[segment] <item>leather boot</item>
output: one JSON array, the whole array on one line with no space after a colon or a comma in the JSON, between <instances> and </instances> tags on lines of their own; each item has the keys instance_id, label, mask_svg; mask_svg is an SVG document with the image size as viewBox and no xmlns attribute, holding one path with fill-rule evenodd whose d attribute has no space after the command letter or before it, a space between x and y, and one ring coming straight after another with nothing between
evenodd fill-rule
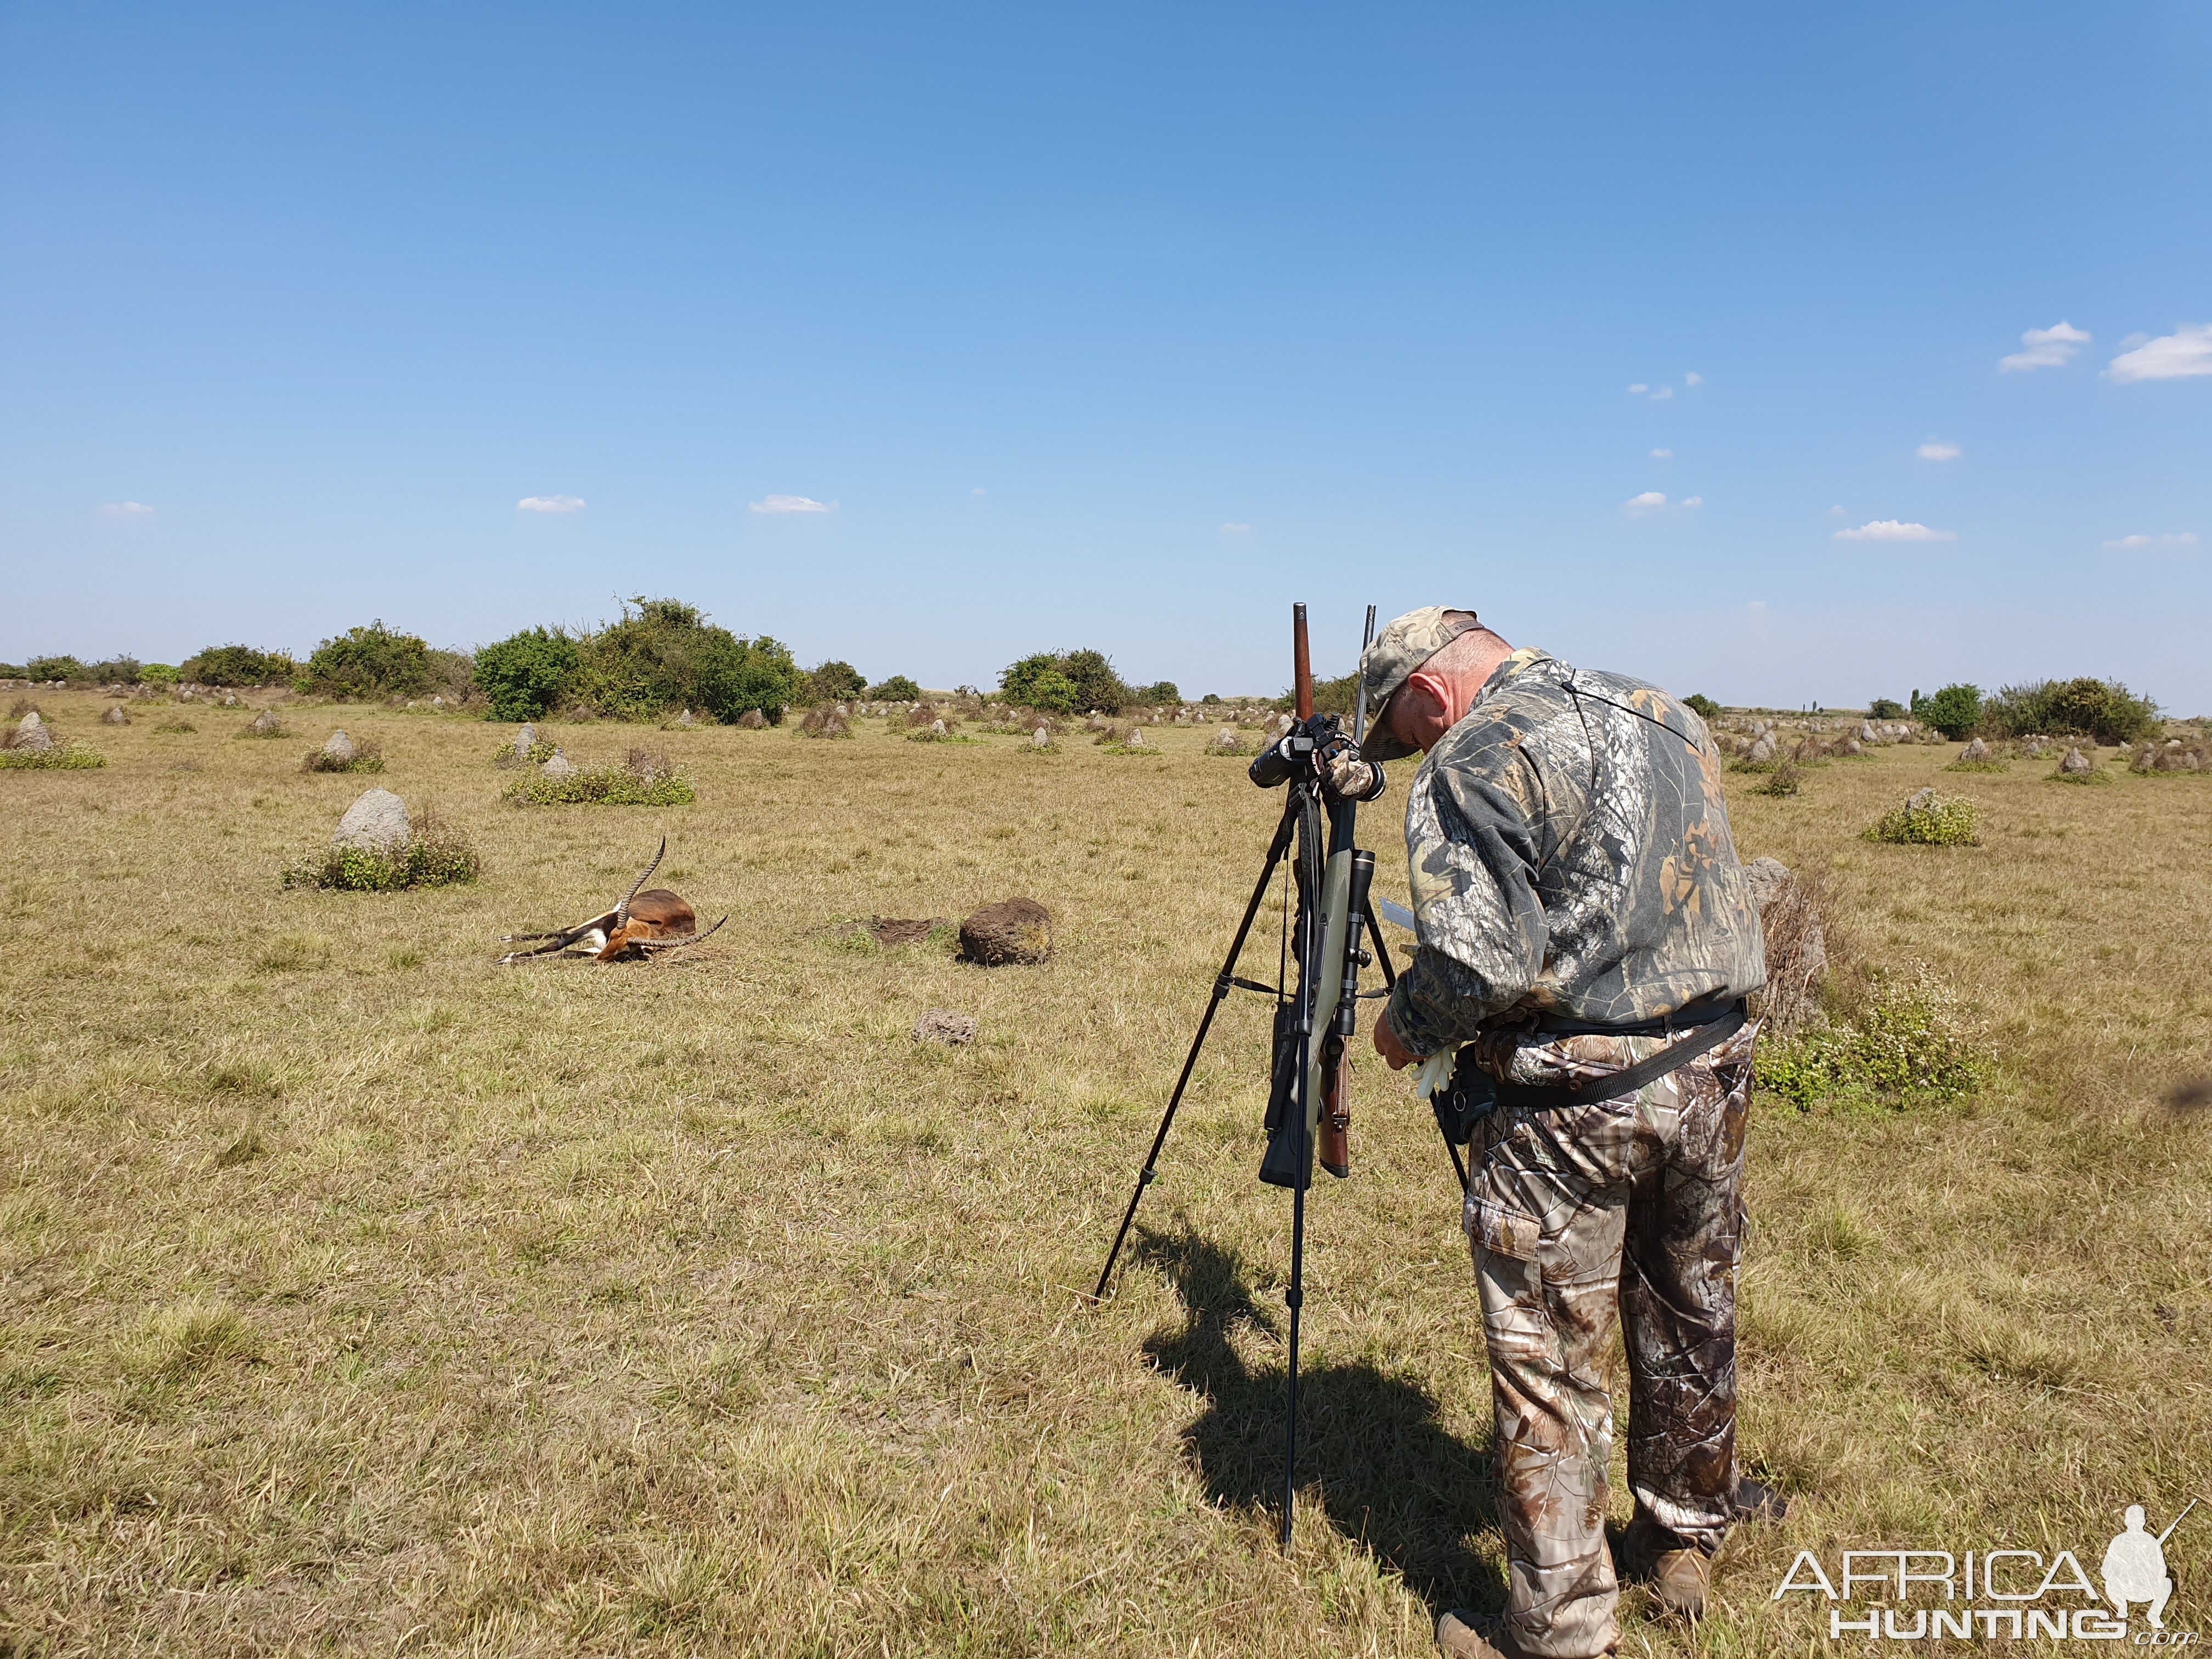
<instances>
[{"instance_id":1,"label":"leather boot","mask_svg":"<svg viewBox=\"0 0 2212 1659\"><path fill-rule=\"evenodd\" d=\"M1436 1638L1439 1650L1455 1659L1521 1659L1520 1650L1503 1644L1504 1638L1493 1641L1480 1632L1474 1621L1474 1615L1456 1610L1445 1612L1437 1621Z\"/></svg>"}]
</instances>

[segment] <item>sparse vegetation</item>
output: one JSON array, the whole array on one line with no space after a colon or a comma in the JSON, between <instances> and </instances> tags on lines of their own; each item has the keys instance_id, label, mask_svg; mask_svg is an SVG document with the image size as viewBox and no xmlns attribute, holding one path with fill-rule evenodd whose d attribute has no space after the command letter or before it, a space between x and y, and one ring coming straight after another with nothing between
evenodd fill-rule
<instances>
[{"instance_id":1,"label":"sparse vegetation","mask_svg":"<svg viewBox=\"0 0 2212 1659\"><path fill-rule=\"evenodd\" d=\"M386 769L380 745L373 739L354 739L354 753L349 757L331 753L326 749L319 749L309 753L303 761L302 769L311 773L359 774L379 774Z\"/></svg>"},{"instance_id":2,"label":"sparse vegetation","mask_svg":"<svg viewBox=\"0 0 2212 1659\"><path fill-rule=\"evenodd\" d=\"M697 799L692 781L675 769L665 756L654 756L634 748L626 764L575 769L566 776L551 776L541 770L509 786L503 797L518 805L545 805L570 804L657 806L689 805Z\"/></svg>"},{"instance_id":3,"label":"sparse vegetation","mask_svg":"<svg viewBox=\"0 0 2212 1659\"><path fill-rule=\"evenodd\" d=\"M97 769L107 764L104 755L82 744L57 738L51 748L44 749L10 746L0 749L0 769L26 770L40 769Z\"/></svg>"},{"instance_id":4,"label":"sparse vegetation","mask_svg":"<svg viewBox=\"0 0 2212 1659\"><path fill-rule=\"evenodd\" d=\"M1953 998L1924 971L1908 985L1881 985L1855 1016L1806 1030L1792 1039L1761 1045L1755 1061L1759 1088L1805 1109L1851 1109L1875 1106L1893 1109L1956 1102L1984 1088L1992 1074L1990 1056L1974 1046Z\"/></svg>"},{"instance_id":5,"label":"sparse vegetation","mask_svg":"<svg viewBox=\"0 0 2212 1659\"><path fill-rule=\"evenodd\" d=\"M1701 694L1693 693L1683 699L1684 704L1709 723L1720 718L1723 711L1722 707L1714 700Z\"/></svg>"},{"instance_id":6,"label":"sparse vegetation","mask_svg":"<svg viewBox=\"0 0 2212 1659\"><path fill-rule=\"evenodd\" d=\"M482 865L475 847L462 832L430 813L419 814L405 844L386 850L349 845L325 847L295 861L283 872L282 884L286 888L307 887L357 892L380 892L462 884L476 880Z\"/></svg>"},{"instance_id":7,"label":"sparse vegetation","mask_svg":"<svg viewBox=\"0 0 2212 1659\"><path fill-rule=\"evenodd\" d=\"M1908 718L1909 711L1905 705L1887 697L1878 697L1869 701L1867 710L1868 717L1876 721L1893 722L1902 721Z\"/></svg>"},{"instance_id":8,"label":"sparse vegetation","mask_svg":"<svg viewBox=\"0 0 2212 1659\"><path fill-rule=\"evenodd\" d=\"M838 713L838 706L824 702L810 710L802 719L799 728L800 735L811 738L850 738L852 734L849 716Z\"/></svg>"},{"instance_id":9,"label":"sparse vegetation","mask_svg":"<svg viewBox=\"0 0 2212 1659\"><path fill-rule=\"evenodd\" d=\"M1756 787L1755 793L1775 798L1787 798L1799 795L1802 787L1802 773L1799 763L1794 760L1784 760L1774 765L1764 782ZM1741 769L1756 769L1748 766Z\"/></svg>"},{"instance_id":10,"label":"sparse vegetation","mask_svg":"<svg viewBox=\"0 0 2212 1659\"><path fill-rule=\"evenodd\" d=\"M1310 1194L1301 1517L1289 1558L1276 1553L1287 1196L1254 1182L1270 1028L1264 999L1225 1002L1138 1222L1135 1260L1104 1306L1083 1305L1281 805L1200 756L1221 726L1148 728L1146 766L1094 749L1078 722L1042 761L1018 732L970 746L741 741L598 725L604 751L680 740L700 804L606 823L505 808L475 722L407 721L404 770L482 847L483 878L404 896L277 889L278 850L319 843L357 785L299 777L293 749L220 740L114 729L99 777L10 779L0 852L11 938L9 1051L0 1072L2 1518L17 1544L0 1633L26 1652L394 1652L1176 1654L1428 1659L1436 1609L1497 1600L1490 1402L1456 1188L1428 1117L1359 1040L1353 1177ZM1804 1502L1787 1522L1731 1538L1708 1620L1686 1632L1627 1592L1622 1652L1665 1659L1818 1651L1826 1608L1770 1595L1796 1553L1966 1540L2095 1550L2139 1501L2163 1529L2212 1466L2212 1162L2203 1118L2159 1104L2212 1072L2197 959L2212 925L2206 796L2185 783L2045 789L2037 764L1978 781L1985 848L1970 860L1869 845L1861 827L1942 774L1956 749L1893 745L1777 800L1728 775L1738 846L1820 876L1856 944L1827 1015L1840 1032L1925 961L1985 1079L1970 1096L1867 1087L1826 1056L1755 1106L1747 1143L1752 1233L1740 1284L1744 1465ZM635 970L493 972L500 933L574 919L623 889L669 828L667 884L728 926L713 949ZM1053 967L981 970L933 947L838 944L836 918L952 916L1018 892L1066 918ZM2184 1628L2212 1566L2202 1505L2166 1546ZM1383 894L1407 891L1395 789L1364 821ZM908 1033L932 1006L979 1014L974 1046L919 1049ZM89 730L102 699L41 692L62 726ZM1242 966L1272 979L1273 926Z\"/></svg>"},{"instance_id":11,"label":"sparse vegetation","mask_svg":"<svg viewBox=\"0 0 2212 1659\"><path fill-rule=\"evenodd\" d=\"M1931 788L1919 791L1902 806L1884 814L1866 833L1867 839L1896 844L1950 846L1978 844L1977 831L1978 810L1975 802L1967 798L1938 796Z\"/></svg>"},{"instance_id":12,"label":"sparse vegetation","mask_svg":"<svg viewBox=\"0 0 2212 1659\"><path fill-rule=\"evenodd\" d=\"M32 659L26 665L25 677L33 681L82 681L90 678L89 672L81 660L71 655L58 655Z\"/></svg>"}]
</instances>

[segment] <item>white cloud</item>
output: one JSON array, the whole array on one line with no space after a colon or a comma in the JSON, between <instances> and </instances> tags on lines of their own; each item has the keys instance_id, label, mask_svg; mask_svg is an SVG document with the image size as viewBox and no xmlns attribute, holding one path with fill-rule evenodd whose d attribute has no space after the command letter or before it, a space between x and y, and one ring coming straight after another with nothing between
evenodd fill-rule
<instances>
[{"instance_id":1,"label":"white cloud","mask_svg":"<svg viewBox=\"0 0 2212 1659\"><path fill-rule=\"evenodd\" d=\"M1632 516L1643 516L1663 510L1668 505L1668 498L1662 492L1647 491L1636 495L1622 504L1622 511Z\"/></svg>"},{"instance_id":2,"label":"white cloud","mask_svg":"<svg viewBox=\"0 0 2212 1659\"><path fill-rule=\"evenodd\" d=\"M1684 378L1685 385L1691 387L1695 387L1705 384L1705 377L1693 371L1686 373Z\"/></svg>"},{"instance_id":3,"label":"white cloud","mask_svg":"<svg viewBox=\"0 0 2212 1659\"><path fill-rule=\"evenodd\" d=\"M1918 522L1904 522L1893 520L1873 520L1863 526L1834 532L1834 539L1870 542L1945 542L1956 540L1955 532L1934 530Z\"/></svg>"},{"instance_id":4,"label":"white cloud","mask_svg":"<svg viewBox=\"0 0 2212 1659\"><path fill-rule=\"evenodd\" d=\"M1220 526L1218 533L1224 535L1245 535L1252 532L1252 526L1247 523L1231 521L1225 522Z\"/></svg>"},{"instance_id":5,"label":"white cloud","mask_svg":"<svg viewBox=\"0 0 2212 1659\"><path fill-rule=\"evenodd\" d=\"M1702 496L1692 496L1684 498L1680 505L1685 508L1694 508L1700 507L1705 504Z\"/></svg>"},{"instance_id":6,"label":"white cloud","mask_svg":"<svg viewBox=\"0 0 2212 1659\"><path fill-rule=\"evenodd\" d=\"M1655 448L1650 451L1650 459L1662 460L1673 459L1674 452L1668 448Z\"/></svg>"},{"instance_id":7,"label":"white cloud","mask_svg":"<svg viewBox=\"0 0 2212 1659\"><path fill-rule=\"evenodd\" d=\"M1650 390L1648 383L1632 383L1627 388L1627 392L1632 395L1645 394Z\"/></svg>"},{"instance_id":8,"label":"white cloud","mask_svg":"<svg viewBox=\"0 0 2212 1659\"><path fill-rule=\"evenodd\" d=\"M2150 339L2114 358L2105 373L2114 381L2129 382L2212 375L2212 324L2181 324L2172 334Z\"/></svg>"},{"instance_id":9,"label":"white cloud","mask_svg":"<svg viewBox=\"0 0 2212 1659\"><path fill-rule=\"evenodd\" d=\"M533 496L522 498L516 503L516 510L522 512L562 514L584 510L586 504L584 499L563 495Z\"/></svg>"},{"instance_id":10,"label":"white cloud","mask_svg":"<svg viewBox=\"0 0 2212 1659\"><path fill-rule=\"evenodd\" d=\"M775 493L749 505L749 512L760 514L826 514L836 511L839 503L833 501L826 503L805 496Z\"/></svg>"},{"instance_id":11,"label":"white cloud","mask_svg":"<svg viewBox=\"0 0 2212 1659\"><path fill-rule=\"evenodd\" d=\"M2025 371L2063 365L2077 354L2081 346L2092 341L2091 334L2074 328L2063 319L2052 328L2027 330L2021 336L2025 349L2002 358L1997 365L2002 372Z\"/></svg>"},{"instance_id":12,"label":"white cloud","mask_svg":"<svg viewBox=\"0 0 2212 1659\"><path fill-rule=\"evenodd\" d=\"M131 500L103 505L96 509L103 516L128 518L151 515L155 510L150 507Z\"/></svg>"},{"instance_id":13,"label":"white cloud","mask_svg":"<svg viewBox=\"0 0 2212 1659\"><path fill-rule=\"evenodd\" d=\"M1827 516L1833 518L1842 518L1847 516L1847 510L1842 504L1834 504L1827 511Z\"/></svg>"},{"instance_id":14,"label":"white cloud","mask_svg":"<svg viewBox=\"0 0 2212 1659\"><path fill-rule=\"evenodd\" d=\"M1674 395L1674 389L1670 386L1660 386L1650 393L1651 399L1655 401L1670 399Z\"/></svg>"},{"instance_id":15,"label":"white cloud","mask_svg":"<svg viewBox=\"0 0 2212 1659\"><path fill-rule=\"evenodd\" d=\"M2159 549L2190 549L2198 545L2198 538L2194 532L2157 535L2133 534L2102 543L2103 550L2108 553L2128 552Z\"/></svg>"},{"instance_id":16,"label":"white cloud","mask_svg":"<svg viewBox=\"0 0 2212 1659\"><path fill-rule=\"evenodd\" d=\"M1916 453L1920 459L1931 461L1947 461L1959 459L1963 453L1961 446L1952 441L1930 439L1919 446Z\"/></svg>"}]
</instances>

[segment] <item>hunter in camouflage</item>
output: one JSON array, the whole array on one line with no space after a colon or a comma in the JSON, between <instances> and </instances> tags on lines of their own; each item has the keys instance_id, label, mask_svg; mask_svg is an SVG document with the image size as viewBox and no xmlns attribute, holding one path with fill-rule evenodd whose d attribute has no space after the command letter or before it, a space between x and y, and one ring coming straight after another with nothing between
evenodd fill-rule
<instances>
[{"instance_id":1,"label":"hunter in camouflage","mask_svg":"<svg viewBox=\"0 0 2212 1659\"><path fill-rule=\"evenodd\" d=\"M1759 917L1735 850L1711 738L1696 714L1658 689L1622 676L1578 672L1540 652L1513 649L1466 612L1432 608L1394 622L1362 660L1376 724L1370 757L1428 750L1411 789L1406 824L1419 945L1376 1028L1376 1047L1395 1066L1472 1043L1477 1063L1500 1083L1571 1089L1627 1068L1677 1042L1670 1020L1703 1020L1759 988L1765 975ZM1662 1603L1692 1616L1702 1609L1707 1563L1747 1498L1735 1460L1735 1279L1741 1235L1740 1190L1753 1031L1747 1025L1708 1053L1622 1095L1573 1106L1502 1106L1479 1126L1464 1212L1481 1293L1495 1410L1499 1512L1510 1561L1505 1626L1487 1641L1454 1613L1439 1620L1438 1642L1454 1653L1584 1659L1617 1645L1617 1584L1605 1529L1613 1413L1601 1363L1616 1312L1624 1322L1630 1368L1631 1563L1655 1572Z\"/></svg>"}]
</instances>

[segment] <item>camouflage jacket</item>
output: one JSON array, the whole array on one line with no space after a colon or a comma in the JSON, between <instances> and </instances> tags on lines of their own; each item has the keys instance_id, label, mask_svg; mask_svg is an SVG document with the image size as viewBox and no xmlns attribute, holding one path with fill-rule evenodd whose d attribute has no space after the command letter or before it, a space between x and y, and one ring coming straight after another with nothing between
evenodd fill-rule
<instances>
[{"instance_id":1,"label":"camouflage jacket","mask_svg":"<svg viewBox=\"0 0 2212 1659\"><path fill-rule=\"evenodd\" d=\"M1719 758L1702 720L1665 692L1625 676L1579 672L1540 651L1519 650L1497 669L1465 715L1430 752L1413 780L1406 817L1410 875L1419 945L1388 1004L1393 1027L1411 1052L1428 1054L1524 1015L1550 1012L1605 1025L1642 1023L1716 993L1742 996L1760 988L1765 974L1759 919L1735 848L1721 787Z\"/></svg>"}]
</instances>

